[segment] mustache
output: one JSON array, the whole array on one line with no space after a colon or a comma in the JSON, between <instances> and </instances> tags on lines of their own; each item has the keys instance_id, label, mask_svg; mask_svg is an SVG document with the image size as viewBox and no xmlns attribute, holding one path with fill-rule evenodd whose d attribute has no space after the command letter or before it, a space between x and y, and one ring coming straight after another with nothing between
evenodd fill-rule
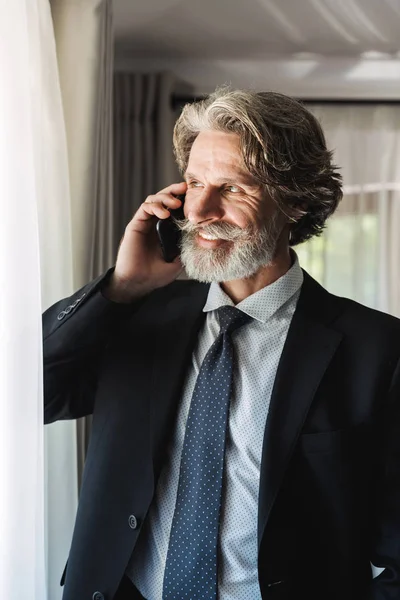
<instances>
[{"instance_id":1,"label":"mustache","mask_svg":"<svg viewBox=\"0 0 400 600\"><path fill-rule=\"evenodd\" d=\"M173 217L174 222L181 232L183 232L192 236L196 235L200 231L207 235L228 241L247 240L251 237L251 231L249 227L245 228L241 228L225 222L215 223L205 226L200 227L192 223L186 219L177 219Z\"/></svg>"}]
</instances>

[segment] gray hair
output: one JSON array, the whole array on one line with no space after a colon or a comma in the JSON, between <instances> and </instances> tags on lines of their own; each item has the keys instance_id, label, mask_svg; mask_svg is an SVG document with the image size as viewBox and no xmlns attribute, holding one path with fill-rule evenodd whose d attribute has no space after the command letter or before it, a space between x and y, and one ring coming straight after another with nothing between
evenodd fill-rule
<instances>
[{"instance_id":1,"label":"gray hair","mask_svg":"<svg viewBox=\"0 0 400 600\"><path fill-rule=\"evenodd\" d=\"M324 134L318 120L299 102L285 95L273 92L257 92L249 90L234 90L223 86L205 99L185 106L175 126L173 140L175 156L181 173L186 171L192 144L200 132L212 130L238 134L240 141L241 153L246 167L256 180L262 184L284 214L295 218L290 229L290 244L294 246L322 233L327 218L335 211L342 196L341 177L332 161L332 152L327 150Z\"/></svg>"}]
</instances>

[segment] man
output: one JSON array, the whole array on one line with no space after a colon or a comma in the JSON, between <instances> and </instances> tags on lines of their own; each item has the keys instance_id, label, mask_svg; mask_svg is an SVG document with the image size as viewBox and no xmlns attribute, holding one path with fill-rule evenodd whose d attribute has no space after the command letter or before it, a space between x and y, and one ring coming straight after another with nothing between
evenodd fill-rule
<instances>
[{"instance_id":1,"label":"man","mask_svg":"<svg viewBox=\"0 0 400 600\"><path fill-rule=\"evenodd\" d=\"M124 600L142 598L149 600L250 600L269 599L296 600L400 600L400 371L400 326L398 320L328 293L300 268L292 247L319 233L341 198L341 185L318 122L301 104L280 94L221 89L202 102L186 106L175 127L174 148L185 182L174 184L146 199L125 229L114 268L44 314L45 422L93 414L93 426L73 539L65 574L64 600ZM180 205L179 194L185 196L181 256L172 263L163 262L154 224ZM184 265L190 281L175 281ZM383 571L373 579L371 563Z\"/></svg>"}]
</instances>

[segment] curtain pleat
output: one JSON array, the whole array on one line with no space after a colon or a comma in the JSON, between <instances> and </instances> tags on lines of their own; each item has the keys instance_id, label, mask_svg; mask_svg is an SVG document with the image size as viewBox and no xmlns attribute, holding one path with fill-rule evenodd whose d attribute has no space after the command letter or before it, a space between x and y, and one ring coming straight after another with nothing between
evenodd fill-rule
<instances>
[{"instance_id":1,"label":"curtain pleat","mask_svg":"<svg viewBox=\"0 0 400 600\"><path fill-rule=\"evenodd\" d=\"M123 73L117 72L114 76L114 200L118 217L118 242L126 226L139 206L147 197L174 182L180 180L173 154L172 137L175 118L171 98L175 84L175 78L169 73Z\"/></svg>"},{"instance_id":2,"label":"curtain pleat","mask_svg":"<svg viewBox=\"0 0 400 600\"><path fill-rule=\"evenodd\" d=\"M113 148L112 95L114 47L113 30L113 0L88 0L84 2L70 2L63 0L51 0L65 121L67 137L71 202L73 273L73 287L77 289L108 269L115 261L116 239L116 220L113 201ZM76 421L77 465L77 475L79 488L81 484L84 460L88 446L91 417Z\"/></svg>"},{"instance_id":3,"label":"curtain pleat","mask_svg":"<svg viewBox=\"0 0 400 600\"><path fill-rule=\"evenodd\" d=\"M101 23L99 73L98 84L98 93L96 123L96 144L94 152L94 197L95 201L91 239L91 253L89 278L93 279L106 270L113 264L115 243L113 230L114 218L112 195L112 82L114 57L113 46L112 17L112 7L110 2L105 2Z\"/></svg>"},{"instance_id":4,"label":"curtain pleat","mask_svg":"<svg viewBox=\"0 0 400 600\"><path fill-rule=\"evenodd\" d=\"M95 112L95 120L93 156L87 156L93 178L93 197L86 201L92 203L92 213L89 224L88 251L89 255L87 281L94 279L114 264L116 251L116 216L114 211L113 192L113 118L113 76L114 54L113 31L113 13L111 0L107 0L100 6L101 10L97 13L99 34L98 39L98 48L97 75L94 80L96 84L95 102L93 108ZM92 420L92 416L88 416L76 421L77 441L78 484L80 490L85 460L89 443Z\"/></svg>"}]
</instances>

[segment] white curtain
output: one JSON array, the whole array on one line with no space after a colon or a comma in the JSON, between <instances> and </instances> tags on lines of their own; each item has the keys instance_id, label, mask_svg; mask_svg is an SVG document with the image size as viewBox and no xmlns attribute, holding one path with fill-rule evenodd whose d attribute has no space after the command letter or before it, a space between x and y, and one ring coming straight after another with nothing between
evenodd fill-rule
<instances>
[{"instance_id":1,"label":"white curtain","mask_svg":"<svg viewBox=\"0 0 400 600\"><path fill-rule=\"evenodd\" d=\"M0 296L0 401L2 417L0 421L0 550L0 597L9 600L56 600L51 581L46 592L45 565L45 503L48 510L46 534L57 538L57 545L49 544L47 556L50 569L57 561L57 548L62 548L65 560L76 503L76 466L62 449L67 446L69 451L75 440L71 425L63 423L46 431L47 443L53 446L44 469L43 399L42 366L41 312L57 299L72 292L70 212L66 147L52 22L48 0L0 0L0 197L2 203L0 225L0 272L2 292ZM52 497L58 486L57 507ZM52 519L57 510L58 519Z\"/></svg>"},{"instance_id":2,"label":"white curtain","mask_svg":"<svg viewBox=\"0 0 400 600\"><path fill-rule=\"evenodd\" d=\"M64 200L68 209L68 230L70 237L66 250L70 261L70 290L66 293L58 293L56 300L69 294L89 281L112 265L115 258L113 250L115 246L112 197L112 92L113 56L112 0L87 0L80 2L73 0L51 0L51 6L56 44L63 110L66 133L66 151L68 159L69 172L64 175ZM87 441L86 431L90 428L90 418L67 423L68 437L52 437L47 448L47 458L54 463L53 456L60 455L64 460L58 460L58 470L49 470L51 489L48 500L49 528L49 567L48 571L49 589L48 600L59 600L63 594L59 582L68 554L74 521ZM49 428L63 427L65 423L57 423Z\"/></svg>"},{"instance_id":3,"label":"white curtain","mask_svg":"<svg viewBox=\"0 0 400 600\"><path fill-rule=\"evenodd\" d=\"M344 197L336 213L328 222L327 229L321 238L314 239L296 249L305 268L333 293L349 297L375 308L400 316L400 279L399 275L400 249L400 105L357 105L339 106L313 106L311 110L319 119L326 134L328 147L334 150L334 161L340 166L344 181Z\"/></svg>"},{"instance_id":4,"label":"white curtain","mask_svg":"<svg viewBox=\"0 0 400 600\"><path fill-rule=\"evenodd\" d=\"M115 259L114 252L112 198L112 120L111 116L113 60L112 0L51 0L67 138L71 196L74 284L77 289L108 268Z\"/></svg>"}]
</instances>

